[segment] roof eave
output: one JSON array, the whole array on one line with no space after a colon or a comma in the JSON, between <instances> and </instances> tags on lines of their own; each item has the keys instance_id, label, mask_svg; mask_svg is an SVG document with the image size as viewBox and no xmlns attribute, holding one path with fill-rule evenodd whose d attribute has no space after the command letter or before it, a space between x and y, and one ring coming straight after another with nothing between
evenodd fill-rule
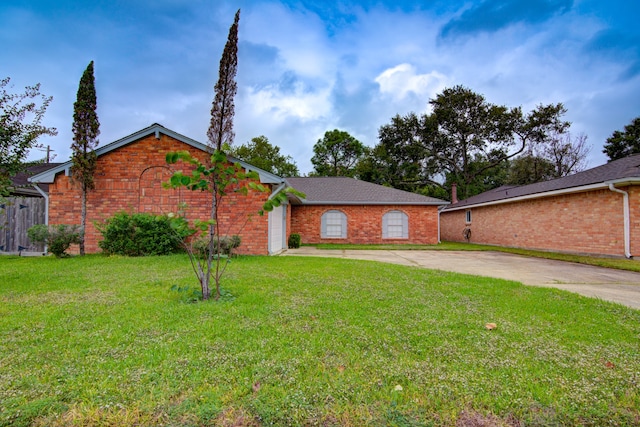
<instances>
[{"instance_id":1,"label":"roof eave","mask_svg":"<svg viewBox=\"0 0 640 427\"><path fill-rule=\"evenodd\" d=\"M510 203L534 199L557 196L567 194L584 192L608 188L608 182L603 182L594 184L551 191L532 194L497 200L472 204L467 204L457 207L453 205L445 209L443 212L451 212L459 210L495 205ZM625 178L624 182L628 182L630 180Z\"/></svg>"},{"instance_id":2,"label":"roof eave","mask_svg":"<svg viewBox=\"0 0 640 427\"><path fill-rule=\"evenodd\" d=\"M206 153L210 148L206 145L164 127L158 124L153 125L99 148L95 150L97 157L127 145L152 134L159 138L160 133L187 144ZM57 174L63 172L69 177L72 164L71 160L67 162L41 173L28 178L28 181L32 183L53 183ZM277 176L233 157L228 155L229 160L239 163L245 170L257 172L260 178L260 182L264 184L278 184L284 182L283 178Z\"/></svg>"},{"instance_id":3,"label":"roof eave","mask_svg":"<svg viewBox=\"0 0 640 427\"><path fill-rule=\"evenodd\" d=\"M343 206L350 205L396 205L409 206L413 205L418 206L435 206L448 205L450 202L411 202L389 201L309 201L298 199L301 205L339 205Z\"/></svg>"}]
</instances>

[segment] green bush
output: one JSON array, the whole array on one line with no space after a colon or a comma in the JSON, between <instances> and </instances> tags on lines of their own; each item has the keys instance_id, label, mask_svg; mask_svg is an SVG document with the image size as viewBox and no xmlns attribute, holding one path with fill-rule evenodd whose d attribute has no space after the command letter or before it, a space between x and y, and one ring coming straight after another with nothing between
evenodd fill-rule
<instances>
[{"instance_id":1,"label":"green bush","mask_svg":"<svg viewBox=\"0 0 640 427\"><path fill-rule=\"evenodd\" d=\"M124 212L119 212L104 222L96 225L103 238L98 244L105 254L113 254L131 256L165 255L179 251L182 237L171 226L170 220L167 216L144 213L137 213L131 214Z\"/></svg>"},{"instance_id":2,"label":"green bush","mask_svg":"<svg viewBox=\"0 0 640 427\"><path fill-rule=\"evenodd\" d=\"M43 243L47 245L47 250L59 258L69 256L66 252L72 244L80 244L82 233L80 226L74 225L55 225L49 226L41 224L30 227L27 231L28 238L35 243Z\"/></svg>"},{"instance_id":3,"label":"green bush","mask_svg":"<svg viewBox=\"0 0 640 427\"><path fill-rule=\"evenodd\" d=\"M237 235L230 236L224 236L219 239L220 249L218 252L218 239L214 237L213 242L214 254L219 252L224 255L229 256L233 256L233 250L240 246L241 242L241 237ZM193 246L194 252L205 258L208 254L210 245L209 244L210 240L208 235L199 237L194 243Z\"/></svg>"},{"instance_id":4,"label":"green bush","mask_svg":"<svg viewBox=\"0 0 640 427\"><path fill-rule=\"evenodd\" d=\"M300 235L296 233L291 233L288 239L288 247L291 248L296 249L294 248L299 248L301 244L301 237Z\"/></svg>"}]
</instances>

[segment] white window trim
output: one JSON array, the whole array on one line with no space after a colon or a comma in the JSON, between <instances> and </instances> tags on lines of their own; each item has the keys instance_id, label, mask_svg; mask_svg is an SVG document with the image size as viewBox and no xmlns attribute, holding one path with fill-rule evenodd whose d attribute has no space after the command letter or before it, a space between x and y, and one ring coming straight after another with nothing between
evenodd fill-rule
<instances>
[{"instance_id":1,"label":"white window trim","mask_svg":"<svg viewBox=\"0 0 640 427\"><path fill-rule=\"evenodd\" d=\"M343 239L347 238L347 215L342 211L333 209L324 212L321 217L321 239ZM340 224L340 235L329 235L328 230L329 226L336 226L339 224L328 224L327 220L331 214L339 214ZM338 217L333 218L334 222Z\"/></svg>"},{"instance_id":2,"label":"white window trim","mask_svg":"<svg viewBox=\"0 0 640 427\"><path fill-rule=\"evenodd\" d=\"M393 210L385 213L382 218L382 239L409 239L409 225L408 216L405 212L398 210ZM401 228L401 236L396 235L390 236L389 229L390 226L396 227L399 225ZM389 224L389 219L396 220L400 219L400 224ZM398 218L393 218L391 217L396 214L400 214Z\"/></svg>"}]
</instances>

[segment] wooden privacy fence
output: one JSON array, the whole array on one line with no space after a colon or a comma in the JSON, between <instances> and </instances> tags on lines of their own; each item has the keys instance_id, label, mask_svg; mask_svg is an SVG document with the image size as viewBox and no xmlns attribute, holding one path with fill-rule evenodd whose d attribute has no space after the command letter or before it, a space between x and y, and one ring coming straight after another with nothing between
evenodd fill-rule
<instances>
[{"instance_id":1,"label":"wooden privacy fence","mask_svg":"<svg viewBox=\"0 0 640 427\"><path fill-rule=\"evenodd\" d=\"M27 236L27 230L33 225L45 223L45 215L46 207L44 198L36 197L11 197L0 199L0 252L17 253L24 252L41 252L45 249L42 244L35 244L30 242Z\"/></svg>"}]
</instances>

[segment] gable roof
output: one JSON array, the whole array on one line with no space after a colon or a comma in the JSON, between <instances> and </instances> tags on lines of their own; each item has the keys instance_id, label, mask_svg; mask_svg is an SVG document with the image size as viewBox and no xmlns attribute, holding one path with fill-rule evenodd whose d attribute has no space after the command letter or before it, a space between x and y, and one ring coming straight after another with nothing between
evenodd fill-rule
<instances>
[{"instance_id":1,"label":"gable roof","mask_svg":"<svg viewBox=\"0 0 640 427\"><path fill-rule=\"evenodd\" d=\"M117 149L135 142L150 135L155 135L158 139L161 133L202 151L211 151L207 145L173 131L159 124L156 123L150 126L118 140L98 148L95 151L97 158L101 156ZM56 175L62 172L69 176L72 164L71 160L50 169L37 174L27 180L31 183L53 183ZM242 167L248 171L254 171L258 173L260 178L260 183L271 184L279 184L283 182L282 178L235 158L231 156L227 156L230 161L239 163Z\"/></svg>"},{"instance_id":2,"label":"gable roof","mask_svg":"<svg viewBox=\"0 0 640 427\"><path fill-rule=\"evenodd\" d=\"M286 179L287 184L299 191L304 192L307 198L301 199L296 198L291 200L292 204L313 205L445 205L449 202L438 199L383 186L376 184L347 177L296 177Z\"/></svg>"},{"instance_id":3,"label":"gable roof","mask_svg":"<svg viewBox=\"0 0 640 427\"><path fill-rule=\"evenodd\" d=\"M625 158L616 160L594 168L568 176L548 181L521 186L504 186L482 193L446 207L444 211L450 211L482 205L505 203L521 200L562 194L588 191L606 188L611 184L619 185L630 184L640 184L640 153Z\"/></svg>"}]
</instances>

